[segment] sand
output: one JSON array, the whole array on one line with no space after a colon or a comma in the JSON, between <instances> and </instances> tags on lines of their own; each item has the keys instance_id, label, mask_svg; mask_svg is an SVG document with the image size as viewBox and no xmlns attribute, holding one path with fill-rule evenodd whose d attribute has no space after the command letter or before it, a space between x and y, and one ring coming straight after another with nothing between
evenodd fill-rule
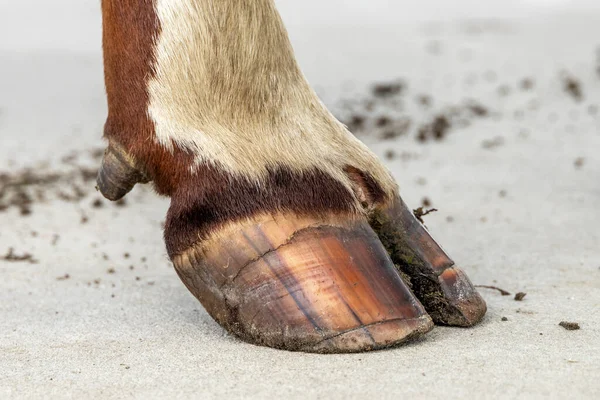
<instances>
[{"instance_id":1,"label":"sand","mask_svg":"<svg viewBox=\"0 0 600 400\"><path fill-rule=\"evenodd\" d=\"M32 199L30 215L13 206L0 213L0 257L13 253L0 262L0 398L408 398L600 398L600 112L600 79L597 55L600 11L594 2L527 1L451 2L427 0L411 9L381 1L359 2L279 1L302 67L324 101L343 119L360 111L367 121L359 136L384 160L399 182L405 202L417 209L425 196L438 211L424 217L428 229L476 284L498 286L512 293L508 296L481 288L490 309L482 324L472 329L438 327L420 340L396 349L363 354L326 356L285 352L245 344L223 332L179 281L166 255L160 229L169 201L156 197L149 188L137 187L122 206L100 200L92 182L71 171L98 166L94 151L102 146L101 131L106 111L101 70L99 2L63 0L51 7L34 0L0 3L0 171L14 178L30 167L37 173L60 173L58 183L27 187L45 193L45 200ZM399 78L406 82L406 91L392 104L365 111L372 83ZM417 141L418 129L455 106L467 122L455 121L441 140ZM395 123L408 116L412 122L407 132L383 141L384 132L371 124L384 114ZM486 116L465 112L468 98L488 109ZM576 79L583 96L579 101L565 82ZM578 322L580 330L566 330L559 322ZM30 5L40 7L42 16L27 17ZM432 104L425 108L418 97L428 95ZM513 299L517 292L528 293L520 302Z\"/></svg>"}]
</instances>

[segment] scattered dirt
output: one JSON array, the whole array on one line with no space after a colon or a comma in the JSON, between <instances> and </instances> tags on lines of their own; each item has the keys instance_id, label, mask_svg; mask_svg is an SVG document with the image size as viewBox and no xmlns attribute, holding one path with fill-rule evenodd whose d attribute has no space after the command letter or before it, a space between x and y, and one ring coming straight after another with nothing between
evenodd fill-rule
<instances>
[{"instance_id":1,"label":"scattered dirt","mask_svg":"<svg viewBox=\"0 0 600 400\"><path fill-rule=\"evenodd\" d=\"M424 197L421 202L422 206L423 207L428 208L426 207L431 207L432 204L430 199L428 197Z\"/></svg>"},{"instance_id":2,"label":"scattered dirt","mask_svg":"<svg viewBox=\"0 0 600 400\"><path fill-rule=\"evenodd\" d=\"M484 288L496 290L500 292L502 296L506 296L511 295L511 293L505 290L495 286L487 285L475 285L475 287L482 288Z\"/></svg>"},{"instance_id":3,"label":"scattered dirt","mask_svg":"<svg viewBox=\"0 0 600 400\"><path fill-rule=\"evenodd\" d=\"M517 301L521 301L525 298L526 294L527 293L521 292L519 292L515 294L514 300Z\"/></svg>"},{"instance_id":4,"label":"scattered dirt","mask_svg":"<svg viewBox=\"0 0 600 400\"><path fill-rule=\"evenodd\" d=\"M97 173L96 168L85 166L86 162L78 163L78 154L70 154L61 159L66 168L62 168L57 171L48 171L47 163L41 163L34 167L14 171L0 172L0 212L15 208L24 216L30 215L33 211L33 206L38 203L43 203L52 199L58 199L69 202L77 202L88 195L93 189L91 182L95 180ZM91 163L87 159L87 164Z\"/></svg>"},{"instance_id":5,"label":"scattered dirt","mask_svg":"<svg viewBox=\"0 0 600 400\"><path fill-rule=\"evenodd\" d=\"M10 248L4 256L0 257L0 260L11 262L28 262L32 264L34 264L38 262L31 253L24 253L20 255L18 255L15 253L13 248Z\"/></svg>"},{"instance_id":6,"label":"scattered dirt","mask_svg":"<svg viewBox=\"0 0 600 400\"><path fill-rule=\"evenodd\" d=\"M487 117L492 115L489 108L474 100L465 100L458 104L447 106L442 109L429 111L433 106L434 100L429 94L420 93L414 97L417 103L426 114L420 121L414 121L416 113L404 109L408 87L401 81L389 83L384 83L373 86L371 93L362 99L342 100L338 117L355 135L374 135L383 140L392 140L414 132L416 138L419 142L438 141L443 140L452 130L464 128L470 125L472 120Z\"/></svg>"},{"instance_id":7,"label":"scattered dirt","mask_svg":"<svg viewBox=\"0 0 600 400\"><path fill-rule=\"evenodd\" d=\"M585 162L585 158L582 157L578 157L574 162L574 164L575 168L580 169L584 166Z\"/></svg>"},{"instance_id":8,"label":"scattered dirt","mask_svg":"<svg viewBox=\"0 0 600 400\"><path fill-rule=\"evenodd\" d=\"M60 281L70 279L70 275L67 273L62 276L56 278L56 280Z\"/></svg>"},{"instance_id":9,"label":"scattered dirt","mask_svg":"<svg viewBox=\"0 0 600 400\"><path fill-rule=\"evenodd\" d=\"M501 321L508 321L508 318L507 317L503 317L502 316Z\"/></svg>"},{"instance_id":10,"label":"scattered dirt","mask_svg":"<svg viewBox=\"0 0 600 400\"><path fill-rule=\"evenodd\" d=\"M575 322L571 322L563 321L559 323L559 327L560 326L567 330L579 330L580 328L580 327L579 323Z\"/></svg>"},{"instance_id":11,"label":"scattered dirt","mask_svg":"<svg viewBox=\"0 0 600 400\"><path fill-rule=\"evenodd\" d=\"M115 274L116 272L117 271L113 268L109 268L107 271L108 274Z\"/></svg>"},{"instance_id":12,"label":"scattered dirt","mask_svg":"<svg viewBox=\"0 0 600 400\"><path fill-rule=\"evenodd\" d=\"M418 220L422 223L424 223L423 217L431 213L439 211L437 209L433 208L426 211L424 211L423 207L419 207L419 208L413 210L413 213Z\"/></svg>"}]
</instances>

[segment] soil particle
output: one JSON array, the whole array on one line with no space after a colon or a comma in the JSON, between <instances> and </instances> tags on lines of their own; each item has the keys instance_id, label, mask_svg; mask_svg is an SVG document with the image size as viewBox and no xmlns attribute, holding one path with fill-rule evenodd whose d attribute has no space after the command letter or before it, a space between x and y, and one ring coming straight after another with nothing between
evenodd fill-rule
<instances>
[{"instance_id":1,"label":"soil particle","mask_svg":"<svg viewBox=\"0 0 600 400\"><path fill-rule=\"evenodd\" d=\"M530 78L523 78L520 83L520 87L523 91L527 91L533 89L534 85L534 81Z\"/></svg>"},{"instance_id":2,"label":"soil particle","mask_svg":"<svg viewBox=\"0 0 600 400\"><path fill-rule=\"evenodd\" d=\"M560 326L567 330L579 330L580 328L580 327L579 323L575 322L571 322L563 321L559 323L559 327Z\"/></svg>"},{"instance_id":3,"label":"soil particle","mask_svg":"<svg viewBox=\"0 0 600 400\"><path fill-rule=\"evenodd\" d=\"M413 210L413 213L416 218L422 223L424 223L423 217L431 213L439 211L437 209L433 208L426 211L424 211L423 207L419 207L419 208Z\"/></svg>"},{"instance_id":4,"label":"soil particle","mask_svg":"<svg viewBox=\"0 0 600 400\"><path fill-rule=\"evenodd\" d=\"M93 201L92 206L94 208L101 208L103 205L103 203L101 199L98 198Z\"/></svg>"},{"instance_id":5,"label":"soil particle","mask_svg":"<svg viewBox=\"0 0 600 400\"><path fill-rule=\"evenodd\" d=\"M125 207L127 204L126 200L123 198L119 200L114 203L117 207Z\"/></svg>"},{"instance_id":6,"label":"soil particle","mask_svg":"<svg viewBox=\"0 0 600 400\"><path fill-rule=\"evenodd\" d=\"M364 128L365 122L365 117L361 115L353 115L351 118L350 123L349 121L348 126L351 131L357 130L361 130Z\"/></svg>"},{"instance_id":7,"label":"soil particle","mask_svg":"<svg viewBox=\"0 0 600 400\"><path fill-rule=\"evenodd\" d=\"M397 155L395 151L390 149L386 151L384 155L386 159L390 161L395 159Z\"/></svg>"},{"instance_id":8,"label":"soil particle","mask_svg":"<svg viewBox=\"0 0 600 400\"><path fill-rule=\"evenodd\" d=\"M109 268L107 271L108 274L115 274L116 272L114 268Z\"/></svg>"},{"instance_id":9,"label":"soil particle","mask_svg":"<svg viewBox=\"0 0 600 400\"><path fill-rule=\"evenodd\" d=\"M525 298L526 294L527 293L521 292L519 292L515 294L514 300L517 301L521 301Z\"/></svg>"},{"instance_id":10,"label":"soil particle","mask_svg":"<svg viewBox=\"0 0 600 400\"><path fill-rule=\"evenodd\" d=\"M403 82L398 81L398 82L379 83L374 85L372 89L372 92L375 97L382 98L387 98L396 96L401 94L404 90L405 86Z\"/></svg>"},{"instance_id":11,"label":"soil particle","mask_svg":"<svg viewBox=\"0 0 600 400\"><path fill-rule=\"evenodd\" d=\"M390 118L386 116L382 116L377 119L375 123L377 127L385 127L390 125L392 121L391 120Z\"/></svg>"},{"instance_id":12,"label":"soil particle","mask_svg":"<svg viewBox=\"0 0 600 400\"><path fill-rule=\"evenodd\" d=\"M18 255L15 253L13 248L10 248L4 256L0 257L0 260L11 262L28 262L32 264L34 264L38 262L31 253L23 253L22 255Z\"/></svg>"},{"instance_id":13,"label":"soil particle","mask_svg":"<svg viewBox=\"0 0 600 400\"><path fill-rule=\"evenodd\" d=\"M501 321L508 321L508 318L507 317L503 317L502 316Z\"/></svg>"},{"instance_id":14,"label":"soil particle","mask_svg":"<svg viewBox=\"0 0 600 400\"><path fill-rule=\"evenodd\" d=\"M61 281L65 280L70 279L70 275L67 273L62 276L56 278L56 280Z\"/></svg>"},{"instance_id":15,"label":"soil particle","mask_svg":"<svg viewBox=\"0 0 600 400\"><path fill-rule=\"evenodd\" d=\"M478 103L472 103L467 106L470 111L474 115L478 117L484 117L489 115L489 110L484 106Z\"/></svg>"},{"instance_id":16,"label":"soil particle","mask_svg":"<svg viewBox=\"0 0 600 400\"><path fill-rule=\"evenodd\" d=\"M563 88L566 93L570 95L575 101L579 102L583 100L583 93L581 83L576 78L566 73L562 73Z\"/></svg>"},{"instance_id":17,"label":"soil particle","mask_svg":"<svg viewBox=\"0 0 600 400\"><path fill-rule=\"evenodd\" d=\"M430 107L432 105L433 101L430 95L420 95L418 96L417 97L417 103L426 108Z\"/></svg>"},{"instance_id":18,"label":"soil particle","mask_svg":"<svg viewBox=\"0 0 600 400\"><path fill-rule=\"evenodd\" d=\"M576 169L580 169L584 166L585 162L585 159L583 157L579 157L574 161L574 165Z\"/></svg>"}]
</instances>

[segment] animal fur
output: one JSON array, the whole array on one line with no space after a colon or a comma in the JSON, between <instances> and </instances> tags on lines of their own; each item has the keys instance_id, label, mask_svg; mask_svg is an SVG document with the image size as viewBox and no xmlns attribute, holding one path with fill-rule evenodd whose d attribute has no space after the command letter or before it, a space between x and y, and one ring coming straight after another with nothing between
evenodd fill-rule
<instances>
[{"instance_id":1,"label":"animal fur","mask_svg":"<svg viewBox=\"0 0 600 400\"><path fill-rule=\"evenodd\" d=\"M298 67L287 34L272 0L102 0L104 32L105 71L109 110L105 131L108 140L121 146L135 161L137 167L152 180L158 192L173 198L166 222L165 237L170 255L179 253L226 223L266 213L288 212L317 215L331 213L354 215L364 213L364 204L383 203L397 196L397 187L390 174L374 155L329 113L308 84Z\"/></svg>"}]
</instances>

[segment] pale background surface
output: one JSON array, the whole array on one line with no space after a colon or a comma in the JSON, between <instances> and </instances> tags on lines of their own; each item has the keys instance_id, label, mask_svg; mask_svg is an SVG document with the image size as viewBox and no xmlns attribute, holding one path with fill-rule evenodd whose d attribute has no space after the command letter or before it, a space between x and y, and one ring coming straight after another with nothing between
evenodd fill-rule
<instances>
[{"instance_id":1,"label":"pale background surface","mask_svg":"<svg viewBox=\"0 0 600 400\"><path fill-rule=\"evenodd\" d=\"M600 3L596 1L524 0L487 1L279 0L279 4L304 71L328 105L335 107L340 99L359 94L373 81L402 77L408 82L411 94L428 93L434 97L434 110L473 97L503 117L478 119L470 127L454 131L442 142L422 146L412 136L385 143L365 136L367 143L381 156L390 148L410 156L386 162L400 183L405 201L416 207L426 195L440 211L427 217L428 228L477 284L495 284L511 291L529 293L520 303L491 291L482 291L490 309L484 323L473 329L437 328L423 339L405 347L367 354L328 356L289 353L247 345L223 333L182 285L166 258L160 226L169 203L140 187L129 198L129 207L90 208L94 192L77 204L54 201L35 206L33 215L23 218L14 210L0 214L0 256L10 247L35 254L38 264L0 262L0 398L169 398L173 397L292 398L600 398L600 157L600 116L587 113L588 105L600 105L600 77L596 72L596 48L600 46ZM63 155L99 146L105 107L101 65L99 0L0 0L0 172L49 162L48 168L60 168ZM580 79L586 99L580 104L564 93L558 73L564 69ZM501 83L515 87L525 76L535 79L535 90L499 98L496 90ZM482 141L502 136L504 145L491 150L482 149ZM568 332L557 325L561 320L579 321L582 330ZM441 44L439 55L426 51L432 41ZM481 77L489 70L498 76L493 84ZM429 114L415 110L415 118L426 120ZM535 110L526 108L534 98L540 106ZM581 168L573 166L577 157L585 159ZM79 224L83 213L89 217L88 224ZM526 110L520 118L512 118L516 110ZM70 280L56 280L68 272ZM426 176L425 186L416 182ZM61 238L51 245L55 233Z\"/></svg>"}]
</instances>

